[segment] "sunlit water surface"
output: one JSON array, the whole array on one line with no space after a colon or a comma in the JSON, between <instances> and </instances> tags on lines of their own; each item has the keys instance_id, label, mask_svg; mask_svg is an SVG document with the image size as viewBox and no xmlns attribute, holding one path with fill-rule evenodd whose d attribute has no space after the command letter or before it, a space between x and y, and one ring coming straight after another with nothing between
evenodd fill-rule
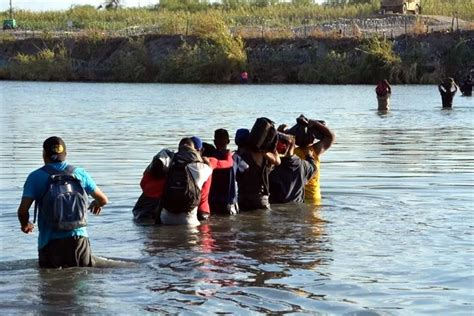
<instances>
[{"instance_id":1,"label":"sunlit water surface","mask_svg":"<svg viewBox=\"0 0 474 316\"><path fill-rule=\"evenodd\" d=\"M392 111L385 115L377 114L374 86L274 85L176 85L0 82L1 92L0 243L0 309L1 313L100 313L139 314L156 312L193 314L230 313L238 314L308 312L326 314L401 315L424 314L473 314L473 222L474 178L473 99L456 96L453 110L442 110L436 86L393 86ZM312 118L326 120L337 135L337 142L322 158L321 182L324 204L319 207L297 206L275 206L273 211L245 213L234 217L216 217L195 229L137 225L132 221L131 210L140 193L139 182L142 172L154 154L164 147L174 148L181 137L195 134L210 142L215 129L225 127L233 135L237 128L250 127L258 116L266 116L278 123L292 124L301 112ZM37 269L37 232L27 236L20 231L16 213L24 182L29 172L42 165L41 150L42 141L52 135L62 136L67 143L70 163L86 168L111 201L100 216L90 218L89 233L94 254L110 258L126 259L138 264L133 267L44 270Z\"/></svg>"}]
</instances>

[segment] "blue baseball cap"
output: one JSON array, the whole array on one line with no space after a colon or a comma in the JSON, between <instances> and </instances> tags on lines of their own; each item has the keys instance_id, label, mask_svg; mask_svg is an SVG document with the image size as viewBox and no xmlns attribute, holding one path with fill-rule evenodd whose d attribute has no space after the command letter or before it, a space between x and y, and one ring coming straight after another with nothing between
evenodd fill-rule
<instances>
[{"instance_id":1,"label":"blue baseball cap","mask_svg":"<svg viewBox=\"0 0 474 316\"><path fill-rule=\"evenodd\" d=\"M241 128L236 131L235 138L235 142L237 146L244 146L248 138L250 133L249 129Z\"/></svg>"},{"instance_id":2,"label":"blue baseball cap","mask_svg":"<svg viewBox=\"0 0 474 316\"><path fill-rule=\"evenodd\" d=\"M201 150L203 146L202 144L202 140L198 137L194 136L192 138L191 136L192 142L193 140L194 145L197 150Z\"/></svg>"}]
</instances>

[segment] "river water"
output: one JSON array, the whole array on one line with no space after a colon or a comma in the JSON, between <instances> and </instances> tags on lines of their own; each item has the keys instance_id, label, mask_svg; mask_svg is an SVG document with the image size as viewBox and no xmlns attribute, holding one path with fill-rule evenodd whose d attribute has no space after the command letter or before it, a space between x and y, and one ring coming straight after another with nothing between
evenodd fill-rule
<instances>
[{"instance_id":1,"label":"river water","mask_svg":"<svg viewBox=\"0 0 474 316\"><path fill-rule=\"evenodd\" d=\"M473 242L474 168L474 99L456 96L453 110L442 110L440 97L435 86L393 86L392 112L379 115L373 86L277 85L187 85L1 82L0 226L0 311L4 314L19 313L40 314L53 312L115 314L175 313L192 314L227 313L237 314L292 313L382 315L445 314L472 315L474 298ZM181 137L195 135L212 142L214 129L225 127L234 135L236 128L251 127L257 117L266 116L278 123L292 124L301 112L310 118L324 119L337 135L336 144L322 156L321 179L323 205L319 207L278 205L270 212L251 212L232 217L216 217L196 228L137 225L132 220L131 210L140 193L139 182L142 172L154 154L164 147L175 148ZM87 169L111 201L102 214L89 217L89 231L93 253L103 257L126 260L135 263L116 267L52 270L37 269L37 232L26 236L20 231L16 213L24 182L29 172L42 165L41 151L42 141L52 135L62 136L68 147L68 162Z\"/></svg>"}]
</instances>

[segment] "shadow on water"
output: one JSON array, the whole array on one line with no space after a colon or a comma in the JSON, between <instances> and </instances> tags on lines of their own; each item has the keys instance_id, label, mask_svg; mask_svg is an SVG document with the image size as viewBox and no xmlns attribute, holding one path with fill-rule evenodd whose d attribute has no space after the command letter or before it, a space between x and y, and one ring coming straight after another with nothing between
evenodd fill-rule
<instances>
[{"instance_id":1,"label":"shadow on water","mask_svg":"<svg viewBox=\"0 0 474 316\"><path fill-rule=\"evenodd\" d=\"M322 219L319 211L320 207L312 207L296 205L275 205L272 211L259 211L242 213L234 217L213 217L209 222L194 228L179 226L141 226L144 237L144 252L150 257L149 266L154 272L150 289L158 295L159 302L148 306L146 310L155 311L186 310L191 311L190 306L200 306L205 305L211 309L222 310L223 306L231 312L243 311L274 312L312 310L314 303L302 302L302 297L311 301L320 301L320 297L308 289L329 279L325 274L324 267L332 263L330 240L325 231L326 222ZM288 303L289 296L291 301L300 302L302 305Z\"/></svg>"}]
</instances>

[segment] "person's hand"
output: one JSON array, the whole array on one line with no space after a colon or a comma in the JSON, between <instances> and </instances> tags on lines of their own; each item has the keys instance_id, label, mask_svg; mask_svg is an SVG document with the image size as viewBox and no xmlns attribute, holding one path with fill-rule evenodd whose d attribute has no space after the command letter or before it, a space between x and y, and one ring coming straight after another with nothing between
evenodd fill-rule
<instances>
[{"instance_id":1,"label":"person's hand","mask_svg":"<svg viewBox=\"0 0 474 316\"><path fill-rule=\"evenodd\" d=\"M88 209L95 215L99 215L102 209L102 207L98 205L98 204L96 200L93 200L90 204Z\"/></svg>"},{"instance_id":2,"label":"person's hand","mask_svg":"<svg viewBox=\"0 0 474 316\"><path fill-rule=\"evenodd\" d=\"M202 157L203 162L208 165L210 166L210 161L208 157Z\"/></svg>"},{"instance_id":3,"label":"person's hand","mask_svg":"<svg viewBox=\"0 0 474 316\"><path fill-rule=\"evenodd\" d=\"M29 222L27 224L21 227L22 232L26 233L24 234L29 234L33 232L34 228L35 227L33 223Z\"/></svg>"},{"instance_id":4,"label":"person's hand","mask_svg":"<svg viewBox=\"0 0 474 316\"><path fill-rule=\"evenodd\" d=\"M282 124L278 126L277 131L282 132L286 131L288 127L288 125L284 124Z\"/></svg>"}]
</instances>

